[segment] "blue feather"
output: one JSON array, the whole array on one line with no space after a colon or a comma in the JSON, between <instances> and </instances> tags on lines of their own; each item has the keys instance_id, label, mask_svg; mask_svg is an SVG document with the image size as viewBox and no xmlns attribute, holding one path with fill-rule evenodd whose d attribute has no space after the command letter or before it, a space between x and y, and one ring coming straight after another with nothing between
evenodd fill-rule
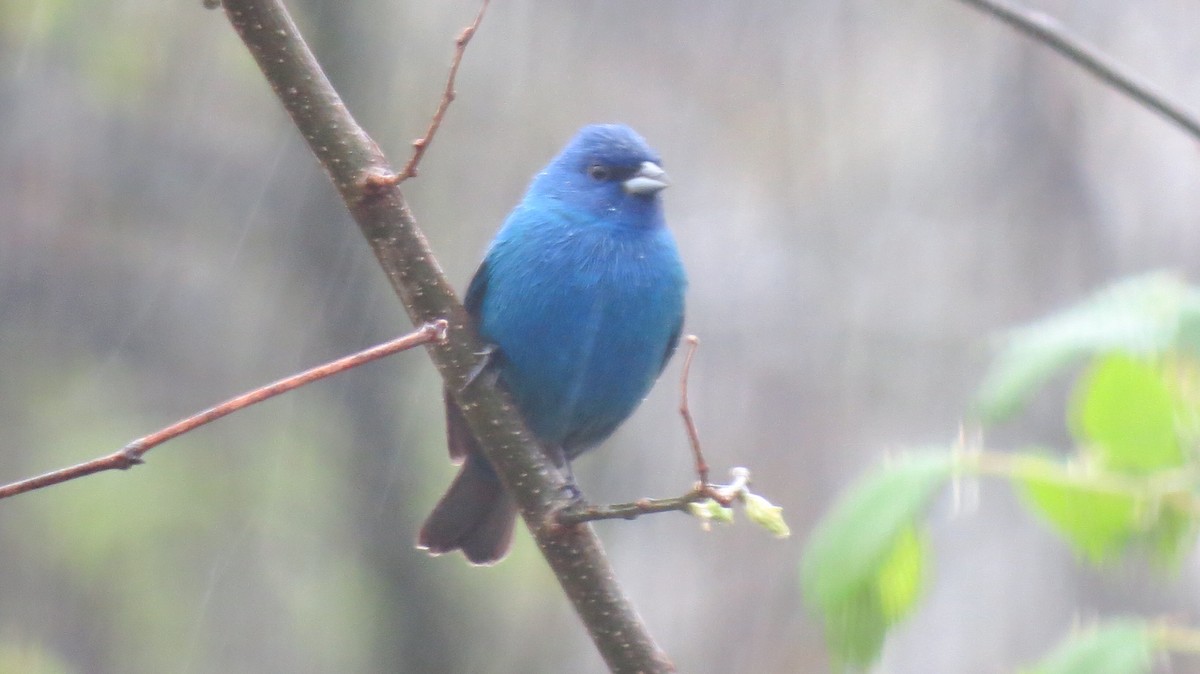
<instances>
[{"instance_id":1,"label":"blue feather","mask_svg":"<svg viewBox=\"0 0 1200 674\"><path fill-rule=\"evenodd\" d=\"M684 314L685 276L672 235L665 226L659 192L668 184L658 156L633 129L619 125L596 125L583 128L567 146L533 181L522 202L507 218L470 285L465 304L478 323L482 337L497 347L495 365L531 429L549 453L570 459L602 442L633 412L647 394L677 345ZM474 563L494 563L508 550L515 510L447 395L447 415L452 456L467 459L461 473L423 527L419 544L435 553L461 548ZM489 480L497 490L479 498ZM496 515L498 509L512 515L506 521Z\"/></svg>"}]
</instances>

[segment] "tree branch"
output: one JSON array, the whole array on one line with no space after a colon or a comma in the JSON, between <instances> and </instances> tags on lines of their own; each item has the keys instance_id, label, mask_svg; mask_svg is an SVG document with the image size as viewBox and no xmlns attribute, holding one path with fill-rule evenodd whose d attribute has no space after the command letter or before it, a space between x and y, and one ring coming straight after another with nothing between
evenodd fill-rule
<instances>
[{"instance_id":1,"label":"tree branch","mask_svg":"<svg viewBox=\"0 0 1200 674\"><path fill-rule=\"evenodd\" d=\"M288 377L236 397L132 442L116 452L93 460L0 487L0 499L39 489L107 470L125 470L143 462L142 457L146 452L167 441L239 410L313 382L392 354L432 342L446 339L447 321L440 320L424 325L413 332L391 341Z\"/></svg>"},{"instance_id":2,"label":"tree branch","mask_svg":"<svg viewBox=\"0 0 1200 674\"><path fill-rule=\"evenodd\" d=\"M550 516L564 505L567 482L542 452L504 391L485 383L465 386L484 345L440 270L399 189L378 185L378 178L395 174L378 147L354 120L321 69L279 0L224 0L224 10L294 122L332 180L414 322L446 318L450 324L447 342L429 346L430 355L484 450L513 495L539 547L577 611L610 669L616 672L670 672L674 667L655 643L621 589L593 530L587 525L569 527L553 526Z\"/></svg>"},{"instance_id":3,"label":"tree branch","mask_svg":"<svg viewBox=\"0 0 1200 674\"><path fill-rule=\"evenodd\" d=\"M750 480L750 471L743 467L736 467L731 470L732 481L727 485L717 485L705 483L699 483L690 491L679 497L655 499L645 498L629 503L606 505L589 505L568 509L558 514L558 523L565 526L586 522L613 519L631 520L644 515L675 511L690 512L690 505L709 499L722 507L727 508L747 491Z\"/></svg>"},{"instance_id":4,"label":"tree branch","mask_svg":"<svg viewBox=\"0 0 1200 674\"><path fill-rule=\"evenodd\" d=\"M686 512L691 504L707 498L703 490L698 487L679 497L654 499L644 498L628 503L604 505L589 505L564 511L558 515L558 523L567 526L587 522L614 519L632 520L644 515L675 511Z\"/></svg>"},{"instance_id":5,"label":"tree branch","mask_svg":"<svg viewBox=\"0 0 1200 674\"><path fill-rule=\"evenodd\" d=\"M414 150L408 162L394 179L394 184L398 184L418 174L418 166L434 136L438 130L451 103L456 96L455 85L456 77L468 44L480 26L490 0L483 0L473 23L462 30L455 42L456 48L440 102L423 137L412 142Z\"/></svg>"},{"instance_id":6,"label":"tree branch","mask_svg":"<svg viewBox=\"0 0 1200 674\"><path fill-rule=\"evenodd\" d=\"M1089 43L1071 33L1058 21L1045 13L1029 10L998 0L959 0L994 17L1059 53L1113 88L1174 123L1196 139L1200 141L1200 118L1186 107L1174 101L1150 83L1136 75Z\"/></svg>"}]
</instances>

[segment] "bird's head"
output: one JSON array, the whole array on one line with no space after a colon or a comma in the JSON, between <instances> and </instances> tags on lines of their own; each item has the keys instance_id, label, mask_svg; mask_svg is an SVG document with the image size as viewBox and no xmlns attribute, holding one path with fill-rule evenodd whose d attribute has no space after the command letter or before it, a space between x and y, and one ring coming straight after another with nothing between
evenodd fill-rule
<instances>
[{"instance_id":1,"label":"bird's head","mask_svg":"<svg viewBox=\"0 0 1200 674\"><path fill-rule=\"evenodd\" d=\"M661 200L658 193L670 184L658 154L650 148L642 137L629 127L616 124L586 126L581 129L562 151L536 178L530 192L538 197L554 199L567 209L602 218L615 224L636 227L654 227L662 224Z\"/></svg>"}]
</instances>

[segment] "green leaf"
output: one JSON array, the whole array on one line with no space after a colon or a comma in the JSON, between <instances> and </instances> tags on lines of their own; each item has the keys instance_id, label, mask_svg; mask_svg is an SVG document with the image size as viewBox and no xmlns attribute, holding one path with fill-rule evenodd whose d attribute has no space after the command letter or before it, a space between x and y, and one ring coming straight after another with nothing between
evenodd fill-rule
<instances>
[{"instance_id":1,"label":"green leaf","mask_svg":"<svg viewBox=\"0 0 1200 674\"><path fill-rule=\"evenodd\" d=\"M1157 516L1147 531L1139 536L1139 540L1150 551L1154 560L1167 569L1177 569L1184 559L1194 548L1198 524L1195 516L1170 503L1160 503Z\"/></svg>"},{"instance_id":2,"label":"green leaf","mask_svg":"<svg viewBox=\"0 0 1200 674\"><path fill-rule=\"evenodd\" d=\"M822 614L828 645L835 658L853 665L867 665L878 656L887 628L909 612L920 593L926 548L914 524L935 491L950 478L953 458L947 453L907 457L880 468L843 496L813 532L802 561L802 584L808 605Z\"/></svg>"},{"instance_id":3,"label":"green leaf","mask_svg":"<svg viewBox=\"0 0 1200 674\"><path fill-rule=\"evenodd\" d=\"M746 491L742 497L744 506L748 519L771 532L776 538L785 538L790 537L791 531L782 515L782 507L773 504L762 496Z\"/></svg>"},{"instance_id":4,"label":"green leaf","mask_svg":"<svg viewBox=\"0 0 1200 674\"><path fill-rule=\"evenodd\" d=\"M1024 457L1019 462L1015 477L1028 504L1058 530L1078 552L1094 563L1106 561L1122 552L1130 538L1140 527L1139 517L1143 510L1141 500L1129 491L1115 488L1100 476L1072 471L1068 467L1040 457Z\"/></svg>"},{"instance_id":5,"label":"green leaf","mask_svg":"<svg viewBox=\"0 0 1200 674\"><path fill-rule=\"evenodd\" d=\"M838 671L837 665L849 665L853 667L866 667L876 660L882 648L886 635L888 624L880 608L879 599L871 587L865 587L824 613L824 637L835 664L834 670Z\"/></svg>"},{"instance_id":6,"label":"green leaf","mask_svg":"<svg viewBox=\"0 0 1200 674\"><path fill-rule=\"evenodd\" d=\"M1033 669L1023 670L1028 674L1143 674L1151 671L1154 640L1152 632L1144 622L1133 620L1122 620L1072 636Z\"/></svg>"},{"instance_id":7,"label":"green leaf","mask_svg":"<svg viewBox=\"0 0 1200 674\"><path fill-rule=\"evenodd\" d=\"M1193 357L1200 356L1200 291L1194 285L1181 304L1178 331L1175 340L1175 345L1178 351Z\"/></svg>"},{"instance_id":8,"label":"green leaf","mask_svg":"<svg viewBox=\"0 0 1200 674\"><path fill-rule=\"evenodd\" d=\"M898 537L890 554L886 557L877 574L876 583L878 590L881 612L887 625L894 625L909 614L914 606L922 588L928 545L926 539L915 526L909 526Z\"/></svg>"},{"instance_id":9,"label":"green leaf","mask_svg":"<svg viewBox=\"0 0 1200 674\"><path fill-rule=\"evenodd\" d=\"M701 521L702 526L707 532L712 522L728 524L733 522L733 512L731 508L723 506L714 499L705 499L701 501L689 503L687 507L687 512Z\"/></svg>"},{"instance_id":10,"label":"green leaf","mask_svg":"<svg viewBox=\"0 0 1200 674\"><path fill-rule=\"evenodd\" d=\"M887 629L908 615L918 598L923 578L927 544L914 526L908 526L900 533L871 581L858 589L854 594L829 609L824 615L826 641L831 651L840 663L858 667L867 666L877 658L883 645Z\"/></svg>"},{"instance_id":11,"label":"green leaf","mask_svg":"<svg viewBox=\"0 0 1200 674\"><path fill-rule=\"evenodd\" d=\"M1146 356L1166 353L1172 346L1200 351L1200 295L1174 274L1158 272L1125 280L1103 290L1071 309L1010 333L993 363L978 396L976 407L984 421L997 421L1009 416L1026 403L1033 393L1055 374L1089 356L1114 352Z\"/></svg>"},{"instance_id":12,"label":"green leaf","mask_svg":"<svg viewBox=\"0 0 1200 674\"><path fill-rule=\"evenodd\" d=\"M1183 353L1175 353L1163 359L1161 366L1163 381L1168 390L1174 405L1174 426L1176 441L1180 447L1185 449L1185 461L1194 461L1198 459L1196 449L1200 447L1200 360L1194 355Z\"/></svg>"},{"instance_id":13,"label":"green leaf","mask_svg":"<svg viewBox=\"0 0 1200 674\"><path fill-rule=\"evenodd\" d=\"M950 476L952 456L946 453L906 457L881 467L840 498L831 511L818 525L810 539L802 561L802 581L808 601L823 609L843 601L871 583L888 554L892 552L896 540L916 519L931 496Z\"/></svg>"},{"instance_id":14,"label":"green leaf","mask_svg":"<svg viewBox=\"0 0 1200 674\"><path fill-rule=\"evenodd\" d=\"M1184 458L1176 435L1175 418L1177 404L1160 368L1122 354L1114 354L1098 360L1077 386L1073 423L1080 440L1098 455L1102 466L1110 470L1131 473L1146 473L1182 465Z\"/></svg>"}]
</instances>

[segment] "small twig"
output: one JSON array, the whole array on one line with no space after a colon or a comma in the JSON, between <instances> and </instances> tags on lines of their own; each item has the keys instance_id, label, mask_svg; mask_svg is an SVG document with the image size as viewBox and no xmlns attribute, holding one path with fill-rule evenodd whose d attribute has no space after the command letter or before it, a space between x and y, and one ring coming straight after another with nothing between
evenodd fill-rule
<instances>
[{"instance_id":1,"label":"small twig","mask_svg":"<svg viewBox=\"0 0 1200 674\"><path fill-rule=\"evenodd\" d=\"M562 510L558 515L557 523L562 526L569 526L585 522L609 519L619 519L632 520L642 515L675 511L686 511L688 505L706 497L700 488L696 488L681 497L657 499L645 498L629 503L596 506L590 505L580 508Z\"/></svg>"},{"instance_id":2,"label":"small twig","mask_svg":"<svg viewBox=\"0 0 1200 674\"><path fill-rule=\"evenodd\" d=\"M680 412L694 457L698 481L693 491L697 496L692 500L712 499L726 507L748 486L750 472L744 468L736 468L732 469L733 483L725 486L714 485L709 482L709 467L705 459L697 428L690 410L688 394L691 365L700 342L696 335L688 335L686 339L688 347L681 374Z\"/></svg>"},{"instance_id":3,"label":"small twig","mask_svg":"<svg viewBox=\"0 0 1200 674\"><path fill-rule=\"evenodd\" d=\"M1195 138L1200 140L1200 118L1184 106L1172 100L1153 85L1128 70L1094 46L1073 35L1059 22L1049 15L1008 4L999 0L959 0L989 14L1037 41L1044 44L1078 65L1102 81L1146 107L1173 122Z\"/></svg>"},{"instance_id":4,"label":"small twig","mask_svg":"<svg viewBox=\"0 0 1200 674\"><path fill-rule=\"evenodd\" d=\"M427 343L446 340L448 325L447 321L442 320L424 325L415 331L399 338L285 378L231 399L134 441L114 453L86 462L0 487L0 499L6 498L107 470L124 470L143 462L142 456L151 449L171 439L244 408L310 383L395 353Z\"/></svg>"},{"instance_id":5,"label":"small twig","mask_svg":"<svg viewBox=\"0 0 1200 674\"><path fill-rule=\"evenodd\" d=\"M705 497L711 498L726 507L730 506L734 500L748 488L751 475L749 469L740 466L732 468L730 472L732 479L729 485L718 485L706 484L702 490Z\"/></svg>"},{"instance_id":6,"label":"small twig","mask_svg":"<svg viewBox=\"0 0 1200 674\"><path fill-rule=\"evenodd\" d=\"M702 488L708 484L709 468L704 457L697 429L690 411L688 396L689 380L691 365L699 345L699 338L695 335L688 335L686 339L688 348L682 369L681 380L680 406L679 411L683 419L688 438L694 457L699 484Z\"/></svg>"},{"instance_id":7,"label":"small twig","mask_svg":"<svg viewBox=\"0 0 1200 674\"><path fill-rule=\"evenodd\" d=\"M657 499L645 498L629 503L605 505L589 505L577 508L570 508L559 512L557 516L557 525L568 526L584 522L612 519L632 520L643 515L677 511L687 512L690 504L711 499L726 507L730 506L749 485L750 472L747 468L737 467L731 470L732 481L727 485L699 484L685 494L678 497Z\"/></svg>"},{"instance_id":8,"label":"small twig","mask_svg":"<svg viewBox=\"0 0 1200 674\"><path fill-rule=\"evenodd\" d=\"M482 22L489 0L483 0L474 21L460 32L455 42L455 52L441 99L424 136L413 141L413 154L400 172L390 179L391 185L396 185L418 175L418 165L439 128L450 105L456 97L455 84L457 74L468 44Z\"/></svg>"},{"instance_id":9,"label":"small twig","mask_svg":"<svg viewBox=\"0 0 1200 674\"><path fill-rule=\"evenodd\" d=\"M704 457L698 431L690 411L688 395L690 369L699 344L699 337L689 334L685 339L688 348L683 365L680 381L681 392L679 409L694 458L698 481L690 491L680 497L657 499L644 498L630 503L603 505L589 505L561 510L556 515L556 523L564 527L584 522L608 519L634 519L642 515L674 511L686 511L689 504L711 498L727 508L748 483L749 471L743 468L735 468L732 472L733 480L730 485L713 485L708 482L710 469Z\"/></svg>"}]
</instances>

